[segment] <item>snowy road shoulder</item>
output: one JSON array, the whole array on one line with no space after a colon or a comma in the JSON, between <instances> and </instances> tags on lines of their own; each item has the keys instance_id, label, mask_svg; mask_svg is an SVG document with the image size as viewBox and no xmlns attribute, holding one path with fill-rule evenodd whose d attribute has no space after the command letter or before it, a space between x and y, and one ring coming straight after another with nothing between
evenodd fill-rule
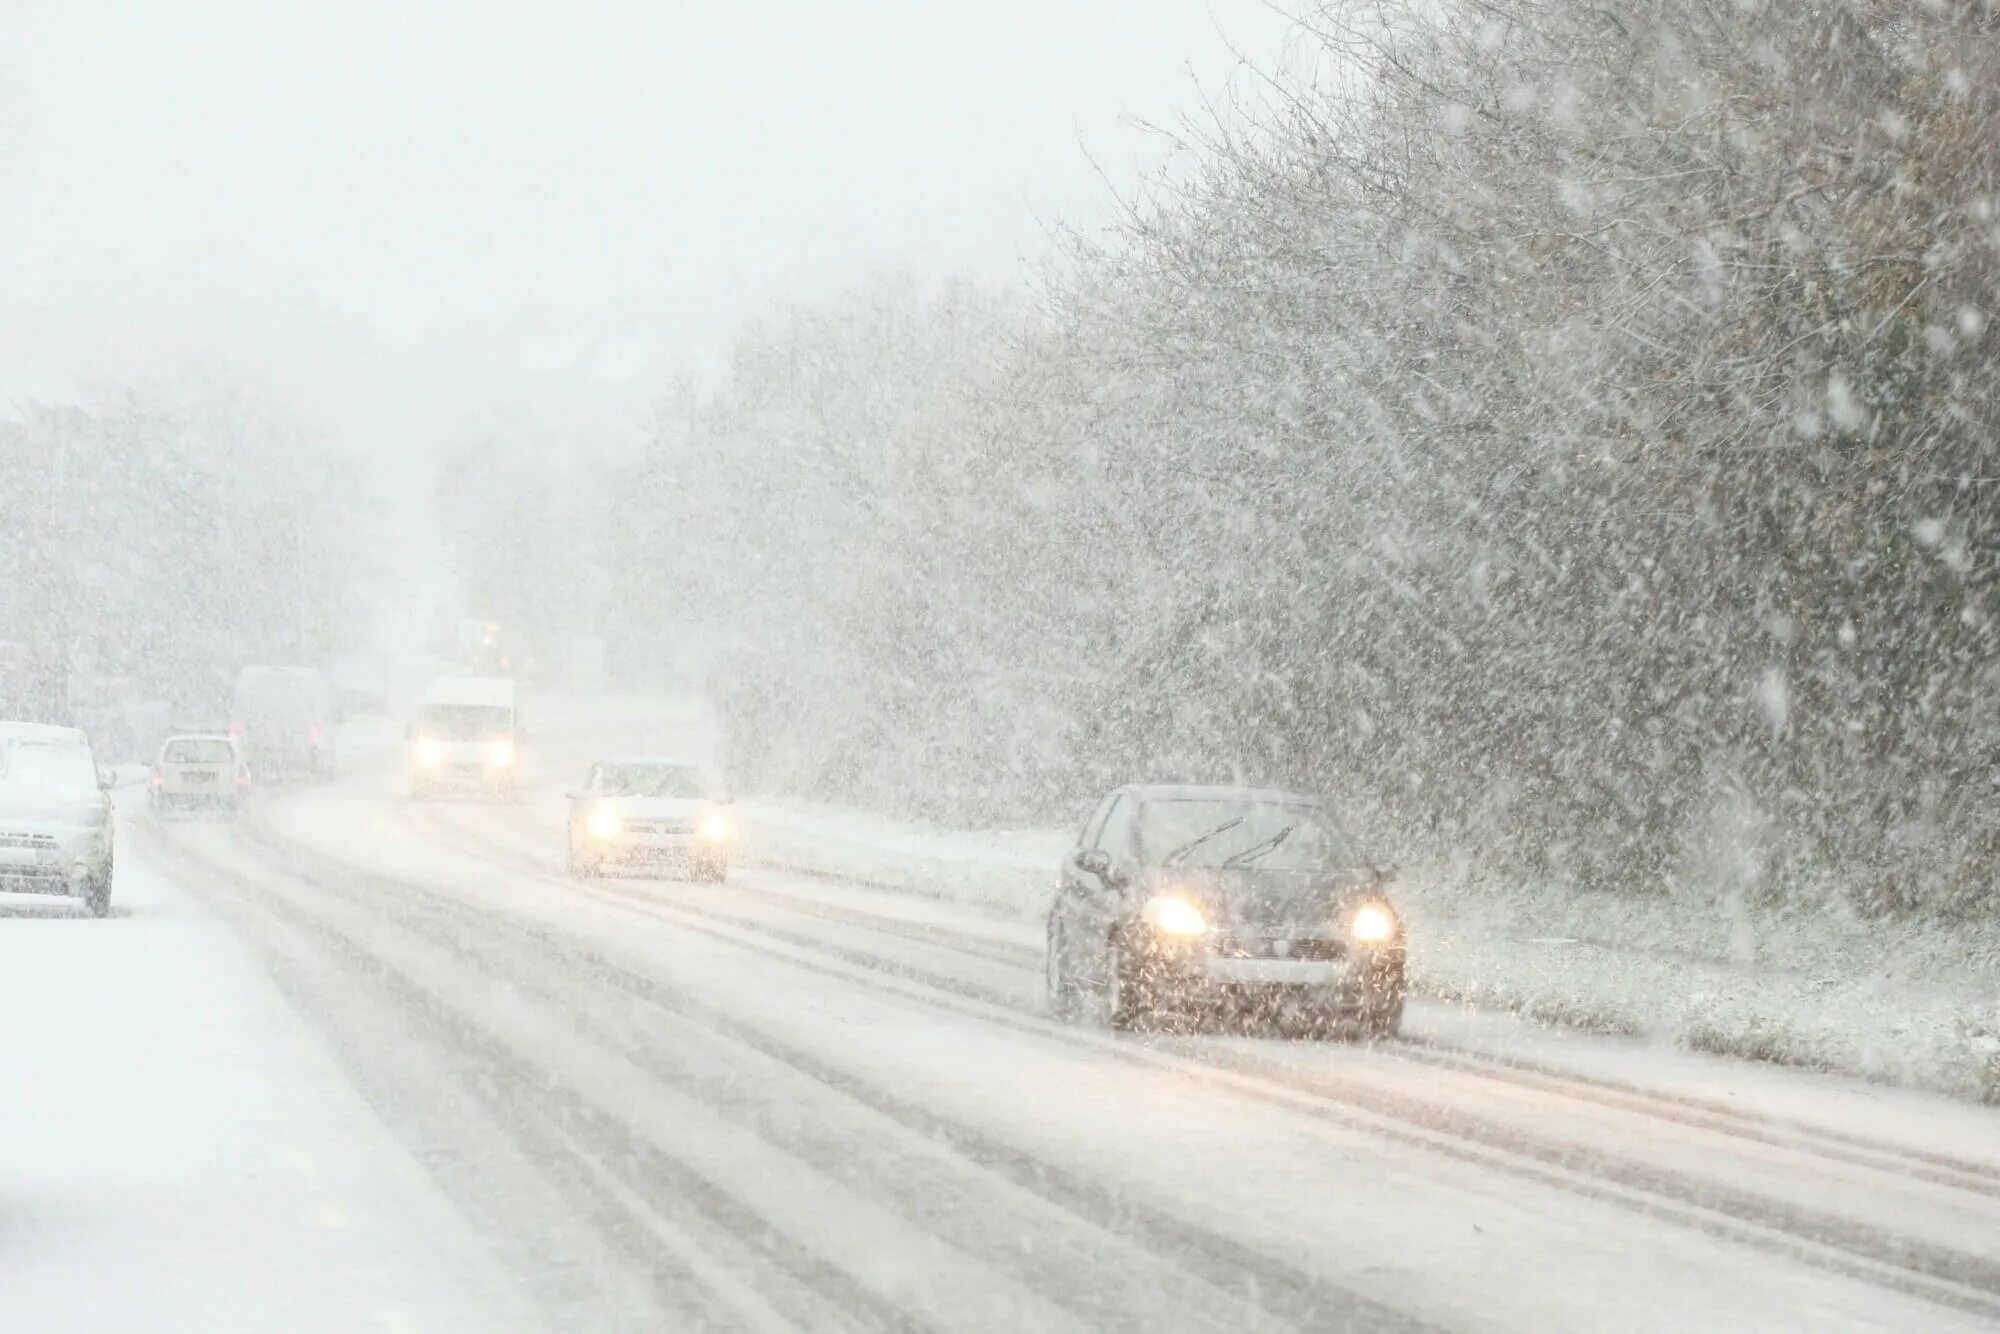
<instances>
[{"instance_id":1,"label":"snowy road shoulder","mask_svg":"<svg viewBox=\"0 0 2000 1334\"><path fill-rule=\"evenodd\" d=\"M0 1052L0 1099L9 1121L0 1139L0 1284L10 1328L47 1330L307 1330L507 1328L523 1324L510 1283L468 1226L349 1082L339 1062L228 927L199 900L135 855L129 841L121 848L113 918L105 922L61 913L57 901L0 900L0 1003L10 1018Z\"/></svg>"}]
</instances>

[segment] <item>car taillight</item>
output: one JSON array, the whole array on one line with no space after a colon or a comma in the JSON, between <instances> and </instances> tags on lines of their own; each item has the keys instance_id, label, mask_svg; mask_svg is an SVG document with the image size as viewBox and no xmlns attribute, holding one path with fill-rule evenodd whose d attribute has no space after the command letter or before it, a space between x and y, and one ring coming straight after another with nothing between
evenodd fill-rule
<instances>
[{"instance_id":1,"label":"car taillight","mask_svg":"<svg viewBox=\"0 0 2000 1334\"><path fill-rule=\"evenodd\" d=\"M246 766L239 766L236 773L236 785L239 791L247 789L250 785L250 775Z\"/></svg>"},{"instance_id":2,"label":"car taillight","mask_svg":"<svg viewBox=\"0 0 2000 1334\"><path fill-rule=\"evenodd\" d=\"M164 784L163 775L157 765L152 770L149 779L149 785L152 790L157 792L163 788Z\"/></svg>"},{"instance_id":3,"label":"car taillight","mask_svg":"<svg viewBox=\"0 0 2000 1334\"><path fill-rule=\"evenodd\" d=\"M245 729L244 724L240 721L233 721L229 726L229 734L232 739L240 742L244 735Z\"/></svg>"},{"instance_id":4,"label":"car taillight","mask_svg":"<svg viewBox=\"0 0 2000 1334\"><path fill-rule=\"evenodd\" d=\"M323 730L320 724L316 723L310 726L309 731L309 739L311 743L315 745L320 744L323 738Z\"/></svg>"}]
</instances>

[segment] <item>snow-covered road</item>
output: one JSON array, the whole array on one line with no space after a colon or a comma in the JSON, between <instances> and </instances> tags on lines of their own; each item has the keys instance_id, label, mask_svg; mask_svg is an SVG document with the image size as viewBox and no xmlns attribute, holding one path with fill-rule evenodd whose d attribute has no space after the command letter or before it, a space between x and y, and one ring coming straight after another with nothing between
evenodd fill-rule
<instances>
[{"instance_id":1,"label":"snow-covered road","mask_svg":"<svg viewBox=\"0 0 2000 1334\"><path fill-rule=\"evenodd\" d=\"M116 921L0 921L9 1014L50 1015L7 1059L6 1077L42 1071L8 1103L17 1121L0 1162L0 1299L39 1328L169 1328L955 1328L1972 1329L2000 1323L2000 1115L1938 1099L1413 1005L1409 1041L1374 1048L1219 1036L1131 1038L1053 1023L1042 1010L1038 924L942 899L746 864L723 886L660 881L569 882L561 873L561 790L572 766L552 760L522 805L410 804L388 760L325 787L280 795L239 825L127 821ZM80 977L98 988L51 1006Z\"/></svg>"}]
</instances>

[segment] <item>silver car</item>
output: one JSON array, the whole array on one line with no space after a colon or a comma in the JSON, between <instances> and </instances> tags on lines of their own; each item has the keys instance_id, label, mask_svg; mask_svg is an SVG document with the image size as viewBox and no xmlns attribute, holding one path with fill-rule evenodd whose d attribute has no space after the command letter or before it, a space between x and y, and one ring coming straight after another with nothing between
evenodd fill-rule
<instances>
[{"instance_id":1,"label":"silver car","mask_svg":"<svg viewBox=\"0 0 2000 1334\"><path fill-rule=\"evenodd\" d=\"M113 877L114 818L107 780L100 775L84 732L71 728L40 724L0 722L0 891L64 895L81 898L93 916L108 914Z\"/></svg>"},{"instance_id":2,"label":"silver car","mask_svg":"<svg viewBox=\"0 0 2000 1334\"><path fill-rule=\"evenodd\" d=\"M571 809L568 824L568 867L577 878L674 866L687 868L696 879L721 883L727 876L736 826L729 809L733 799L718 792L698 767L670 758L640 756L604 759L592 766L581 787L568 793Z\"/></svg>"},{"instance_id":3,"label":"silver car","mask_svg":"<svg viewBox=\"0 0 2000 1334\"><path fill-rule=\"evenodd\" d=\"M163 745L148 780L149 808L159 813L209 810L234 816L249 787L249 773L232 739L225 734L186 734L170 737Z\"/></svg>"}]
</instances>

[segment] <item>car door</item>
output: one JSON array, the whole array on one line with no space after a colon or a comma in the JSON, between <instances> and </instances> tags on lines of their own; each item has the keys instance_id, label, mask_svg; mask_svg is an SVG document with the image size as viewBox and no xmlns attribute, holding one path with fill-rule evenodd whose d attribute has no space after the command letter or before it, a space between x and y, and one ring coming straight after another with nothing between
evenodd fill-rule
<instances>
[{"instance_id":1,"label":"car door","mask_svg":"<svg viewBox=\"0 0 2000 1334\"><path fill-rule=\"evenodd\" d=\"M1128 792L1114 792L1086 830L1079 846L1066 862L1067 910L1063 926L1067 965L1082 976L1095 977L1101 970L1101 947L1119 916L1123 895L1109 876L1089 869L1084 863L1085 853L1112 851L1119 830L1128 827L1134 799Z\"/></svg>"},{"instance_id":2,"label":"car door","mask_svg":"<svg viewBox=\"0 0 2000 1334\"><path fill-rule=\"evenodd\" d=\"M1050 935L1052 944L1057 938L1074 939L1079 905L1098 891L1095 878L1080 865L1081 854L1093 847L1107 817L1122 795L1114 791L1101 800L1080 828L1076 843L1065 855L1060 866L1056 891L1051 902Z\"/></svg>"}]
</instances>

